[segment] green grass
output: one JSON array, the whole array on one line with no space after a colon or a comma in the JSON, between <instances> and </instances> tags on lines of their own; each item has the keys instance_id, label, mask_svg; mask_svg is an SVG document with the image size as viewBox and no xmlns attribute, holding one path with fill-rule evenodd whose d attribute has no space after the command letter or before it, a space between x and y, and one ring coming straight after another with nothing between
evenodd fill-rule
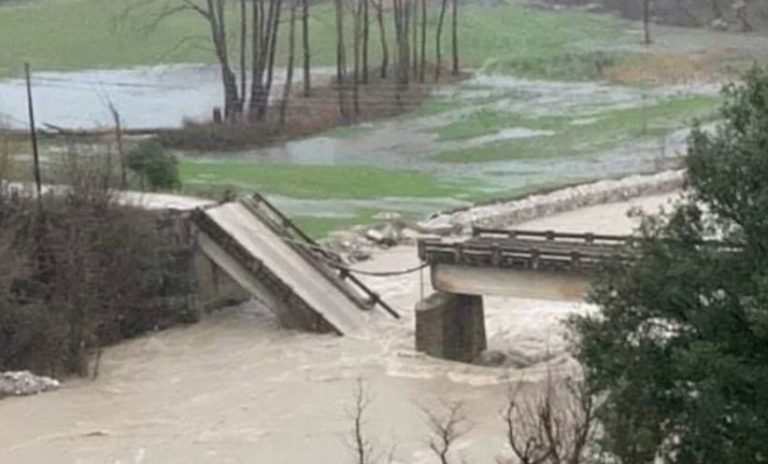
<instances>
[{"instance_id":1,"label":"green grass","mask_svg":"<svg viewBox=\"0 0 768 464\"><path fill-rule=\"evenodd\" d=\"M35 70L70 70L104 68L118 68L165 63L196 62L214 62L204 20L193 12L183 12L169 17L149 32L146 26L165 4L176 5L180 0L148 2L144 0L32 0L26 3L0 7L0 76L19 75L23 61L30 61ZM460 28L463 66L478 67L488 64L504 69L503 63L512 63L536 57L557 59L567 50L577 50L597 44L614 44L626 35L621 32L627 23L611 17L577 12L548 12L529 9L520 1L514 0L507 4L491 7L479 5L467 5L462 8ZM313 60L314 65L332 65L335 61L335 22L332 9L326 4L314 8L310 22ZM229 15L233 54L237 49L235 2ZM435 7L429 20L429 53L433 56L433 39L437 20ZM374 63L378 61L379 47L375 33L370 56ZM286 39L279 40L280 50L278 65L284 62ZM446 54L450 53L450 27L444 36ZM392 28L392 21L388 18L387 27Z\"/></svg>"},{"instance_id":2,"label":"green grass","mask_svg":"<svg viewBox=\"0 0 768 464\"><path fill-rule=\"evenodd\" d=\"M300 165L248 162L225 161L203 162L188 160L182 160L179 166L183 184L191 189L215 186L230 185L238 189L290 196L294 198L315 199L375 199L385 197L423 198L436 197L451 197L456 195L458 191L471 191L470 186L456 181L443 181L428 174L414 171L381 169L359 165Z\"/></svg>"},{"instance_id":3,"label":"green grass","mask_svg":"<svg viewBox=\"0 0 768 464\"><path fill-rule=\"evenodd\" d=\"M617 147L622 143L662 137L676 129L685 127L693 118L710 119L719 103L717 97L694 96L675 100L668 100L644 107L608 111L594 115L595 121L585 125L573 125L573 117L562 116L531 118L517 121L522 127L555 131L554 135L504 141L471 148L448 151L437 155L436 159L443 162L481 162L511 159L542 159L560 156L594 154ZM494 133L508 122L497 114L481 114L475 118L475 122L466 122L467 130L460 125L453 128L462 136L474 130L478 134Z\"/></svg>"}]
</instances>

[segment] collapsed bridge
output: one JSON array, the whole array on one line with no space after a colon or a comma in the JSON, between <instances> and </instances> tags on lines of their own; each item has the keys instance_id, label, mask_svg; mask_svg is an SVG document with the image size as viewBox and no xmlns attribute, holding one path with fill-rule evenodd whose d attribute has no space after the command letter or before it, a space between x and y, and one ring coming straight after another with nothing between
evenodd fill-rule
<instances>
[{"instance_id":1,"label":"collapsed bridge","mask_svg":"<svg viewBox=\"0 0 768 464\"><path fill-rule=\"evenodd\" d=\"M361 281L344 269L340 270L328 263L342 263L339 257L322 248L262 196L256 194L251 198L198 208L191 216L197 229L197 243L200 250L214 263L243 288L265 303L286 327L322 332L334 332L340 335L354 334L362 330L377 313L373 311L377 307L394 318L400 316Z\"/></svg>"}]
</instances>

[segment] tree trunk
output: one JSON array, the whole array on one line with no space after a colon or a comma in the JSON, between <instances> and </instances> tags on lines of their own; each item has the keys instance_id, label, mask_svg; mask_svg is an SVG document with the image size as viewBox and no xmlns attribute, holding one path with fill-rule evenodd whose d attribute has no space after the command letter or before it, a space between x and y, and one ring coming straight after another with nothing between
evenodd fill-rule
<instances>
[{"instance_id":1,"label":"tree trunk","mask_svg":"<svg viewBox=\"0 0 768 464\"><path fill-rule=\"evenodd\" d=\"M353 13L353 98L353 107L355 115L360 115L359 90L359 86L361 74L361 52L362 30L361 21L362 23L362 3L366 0L355 0L356 4Z\"/></svg>"},{"instance_id":2,"label":"tree trunk","mask_svg":"<svg viewBox=\"0 0 768 464\"><path fill-rule=\"evenodd\" d=\"M249 107L249 116L251 120L262 120L267 114L274 70L274 64L282 3L282 0L269 0L269 9L265 13L264 6L264 0L253 0L253 32L251 100Z\"/></svg>"},{"instance_id":3,"label":"tree trunk","mask_svg":"<svg viewBox=\"0 0 768 464\"><path fill-rule=\"evenodd\" d=\"M452 72L454 76L458 76L460 72L459 53L459 44L458 19L459 13L458 0L452 0L453 5L453 22L452 26L453 32L452 38L453 40L452 45L453 61L453 65Z\"/></svg>"},{"instance_id":4,"label":"tree trunk","mask_svg":"<svg viewBox=\"0 0 768 464\"><path fill-rule=\"evenodd\" d=\"M302 19L303 37L303 47L304 61L303 65L304 69L304 97L310 97L311 91L311 59L310 44L309 21L309 0L302 0L303 4L303 15Z\"/></svg>"},{"instance_id":5,"label":"tree trunk","mask_svg":"<svg viewBox=\"0 0 768 464\"><path fill-rule=\"evenodd\" d=\"M644 38L643 43L646 45L650 45L652 42L650 28L651 0L643 0L643 16L644 34Z\"/></svg>"},{"instance_id":6,"label":"tree trunk","mask_svg":"<svg viewBox=\"0 0 768 464\"><path fill-rule=\"evenodd\" d=\"M411 16L411 45L412 49L411 53L412 63L411 67L414 78L416 81L419 71L419 57L418 53L419 49L419 41L418 34L419 30L418 19L419 9L418 0L411 0L411 7L412 11Z\"/></svg>"},{"instance_id":7,"label":"tree trunk","mask_svg":"<svg viewBox=\"0 0 768 464\"><path fill-rule=\"evenodd\" d=\"M288 106L290 98L293 79L295 48L295 36L296 6L295 1L291 8L289 38L288 61L287 65L286 78L283 93L280 116L280 121L281 125L285 125Z\"/></svg>"},{"instance_id":8,"label":"tree trunk","mask_svg":"<svg viewBox=\"0 0 768 464\"><path fill-rule=\"evenodd\" d=\"M421 0L421 9L422 7L421 18L422 22L421 27L422 28L421 35L421 61L419 73L419 81L424 84L425 80L426 67L426 63L427 25L427 0Z\"/></svg>"},{"instance_id":9,"label":"tree trunk","mask_svg":"<svg viewBox=\"0 0 768 464\"><path fill-rule=\"evenodd\" d=\"M441 46L442 34L447 7L448 0L442 0L441 9L438 22L436 34L436 58L435 81L438 82L441 76L442 60L442 54Z\"/></svg>"},{"instance_id":10,"label":"tree trunk","mask_svg":"<svg viewBox=\"0 0 768 464\"><path fill-rule=\"evenodd\" d=\"M344 19L343 0L334 0L336 16L337 42L337 79L338 101L340 114L343 120L347 121L347 114L345 92L344 88L346 81L346 49L344 39Z\"/></svg>"},{"instance_id":11,"label":"tree trunk","mask_svg":"<svg viewBox=\"0 0 768 464\"><path fill-rule=\"evenodd\" d=\"M377 21L379 26L382 55L382 61L380 73L382 79L387 79L389 60L389 53L386 35L386 30L383 18L383 6L382 4L383 0L379 0L375 4Z\"/></svg>"},{"instance_id":12,"label":"tree trunk","mask_svg":"<svg viewBox=\"0 0 768 464\"><path fill-rule=\"evenodd\" d=\"M279 28L281 12L282 0L272 0L276 5L275 12L273 16L273 22L271 28L271 36L269 41L270 45L269 50L269 58L267 72L267 79L265 87L265 100L260 108L259 119L263 119L266 115L269 103L269 99L273 81L274 69L274 65L276 54L276 50Z\"/></svg>"},{"instance_id":13,"label":"tree trunk","mask_svg":"<svg viewBox=\"0 0 768 464\"><path fill-rule=\"evenodd\" d=\"M369 53L370 31L370 17L369 4L370 0L362 0L363 4L363 15L362 60L362 71L363 75L362 80L364 84L369 84Z\"/></svg>"},{"instance_id":14,"label":"tree trunk","mask_svg":"<svg viewBox=\"0 0 768 464\"><path fill-rule=\"evenodd\" d=\"M240 86L241 100L239 104L240 113L238 117L242 117L242 112L245 107L246 90L247 80L246 58L247 50L247 11L246 0L240 0L240 62Z\"/></svg>"},{"instance_id":15,"label":"tree trunk","mask_svg":"<svg viewBox=\"0 0 768 464\"><path fill-rule=\"evenodd\" d=\"M214 50L220 65L221 74L224 93L224 109L226 120L232 120L238 112L238 105L240 102L238 95L237 79L229 64L224 6L224 0L207 0L207 18L211 30L212 38L214 45Z\"/></svg>"}]
</instances>

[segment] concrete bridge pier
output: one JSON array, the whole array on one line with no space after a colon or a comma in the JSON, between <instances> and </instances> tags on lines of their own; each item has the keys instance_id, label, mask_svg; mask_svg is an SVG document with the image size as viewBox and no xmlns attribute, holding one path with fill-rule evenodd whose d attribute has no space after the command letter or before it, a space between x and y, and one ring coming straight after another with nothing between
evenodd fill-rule
<instances>
[{"instance_id":1,"label":"concrete bridge pier","mask_svg":"<svg viewBox=\"0 0 768 464\"><path fill-rule=\"evenodd\" d=\"M487 349L483 300L482 296L447 293L438 291L416 305L416 349L435 357L463 362L474 362L479 354Z\"/></svg>"}]
</instances>

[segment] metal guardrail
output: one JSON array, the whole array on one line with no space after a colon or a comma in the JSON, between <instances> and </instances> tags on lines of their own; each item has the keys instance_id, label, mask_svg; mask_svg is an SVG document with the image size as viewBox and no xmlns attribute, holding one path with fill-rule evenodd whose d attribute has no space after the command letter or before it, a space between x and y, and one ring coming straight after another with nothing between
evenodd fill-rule
<instances>
[{"instance_id":1,"label":"metal guardrail","mask_svg":"<svg viewBox=\"0 0 768 464\"><path fill-rule=\"evenodd\" d=\"M308 247L304 248L299 246L293 248L303 254L318 253L330 262L343 263L342 259L337 255L321 247L289 218L285 215L262 195L257 193L252 197L257 206L264 206L269 214L275 217L265 217L261 214L259 215L273 225L275 232L282 235L288 233L290 239L306 243ZM395 318L400 319L400 314L389 305L375 292L368 287L357 277L345 269L339 269L337 277L343 282L349 282L367 297L367 303L373 306L378 305ZM253 206L249 207L246 201L245 206L255 214L259 214L259 211L253 211ZM324 271L328 268L322 267L320 271ZM325 265L317 263L319 268ZM348 289L340 288L346 293ZM312 250L308 253L307 249Z\"/></svg>"},{"instance_id":2,"label":"metal guardrail","mask_svg":"<svg viewBox=\"0 0 768 464\"><path fill-rule=\"evenodd\" d=\"M539 239L553 242L558 241L579 242L589 244L599 243L609 245L614 245L618 246L631 244L635 241L634 237L629 236L586 233L581 233L559 232L551 230L545 231L495 229L491 228L473 227L473 237L499 237L513 239Z\"/></svg>"},{"instance_id":3,"label":"metal guardrail","mask_svg":"<svg viewBox=\"0 0 768 464\"><path fill-rule=\"evenodd\" d=\"M548 231L505 230L474 228L472 238L464 242L447 243L438 239L427 239L418 241L418 252L421 260L432 265L447 264L477 267L562 271L583 271L596 268L604 260L614 257L625 259L629 257L633 239L629 237L610 235L567 233Z\"/></svg>"}]
</instances>

